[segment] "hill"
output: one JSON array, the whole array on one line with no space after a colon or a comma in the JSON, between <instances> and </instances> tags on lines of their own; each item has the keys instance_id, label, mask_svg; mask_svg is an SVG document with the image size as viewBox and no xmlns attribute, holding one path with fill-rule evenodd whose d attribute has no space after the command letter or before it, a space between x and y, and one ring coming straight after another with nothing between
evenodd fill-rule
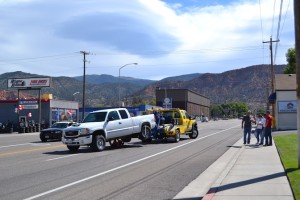
<instances>
[{"instance_id":1,"label":"hill","mask_svg":"<svg viewBox=\"0 0 300 200\"><path fill-rule=\"evenodd\" d=\"M191 90L210 98L212 103L220 103L242 101L258 106L266 105L268 94L271 92L270 77L271 72L270 65L257 65L244 68L225 72L217 74L208 73L202 74L191 74L166 78L159 81L154 81L143 79L138 79L127 77L122 77L119 85L118 78L108 75L87 75L86 88L86 106L117 106L119 86L121 98L144 100L153 100L155 97L155 90L157 87L164 88L183 88ZM54 98L66 100L75 100L81 103L82 97L82 77L68 77L62 76L60 77L52 77L52 88L42 88L42 93L52 93ZM0 99L16 99L17 95L17 91L7 91L7 78L19 78L38 77L42 75L21 72L17 71L0 75ZM277 65L275 68L275 74L283 74L284 65ZM28 92L28 95L37 95L33 92Z\"/></svg>"}]
</instances>

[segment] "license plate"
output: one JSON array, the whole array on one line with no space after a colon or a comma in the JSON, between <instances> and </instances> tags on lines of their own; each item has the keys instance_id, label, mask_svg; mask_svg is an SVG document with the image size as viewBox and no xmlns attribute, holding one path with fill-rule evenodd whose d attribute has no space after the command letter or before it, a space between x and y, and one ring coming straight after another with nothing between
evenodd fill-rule
<instances>
[{"instance_id":1,"label":"license plate","mask_svg":"<svg viewBox=\"0 0 300 200\"><path fill-rule=\"evenodd\" d=\"M49 138L49 136L45 136L45 138Z\"/></svg>"}]
</instances>

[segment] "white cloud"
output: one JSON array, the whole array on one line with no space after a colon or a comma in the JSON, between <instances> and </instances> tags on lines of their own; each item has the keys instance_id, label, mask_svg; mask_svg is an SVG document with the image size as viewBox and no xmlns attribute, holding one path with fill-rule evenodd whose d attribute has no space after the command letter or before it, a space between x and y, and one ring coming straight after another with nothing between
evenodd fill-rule
<instances>
[{"instance_id":1,"label":"white cloud","mask_svg":"<svg viewBox=\"0 0 300 200\"><path fill-rule=\"evenodd\" d=\"M261 19L259 1L232 1L223 5L215 5L204 6L196 3L187 7L182 0L170 5L158 0L133 0L129 1L115 0L91 0L87 1L79 0L68 0L64 1L54 0L48 1L28 0L0 1L0 50L2 54L0 58L0 73L18 70L34 73L56 76L62 75L73 76L82 74L82 56L78 51L85 50L95 54L86 58L92 62L87 67L87 74L108 74L117 75L119 67L126 63L139 62L139 67L129 67L124 70L124 75L140 78L155 78L191 73L220 72L231 69L264 63L268 64L268 46L262 49L262 40L268 40L271 34L275 37L277 25L277 17L273 24L273 35L271 32L274 0L261 0ZM290 4L286 19L284 15L287 7L287 1L283 6L283 16L281 20L285 20L276 59L277 63L285 63L285 51L294 44L293 16L292 7ZM52 55L66 55L38 59L18 60L22 58L34 58ZM263 26L263 38L261 28L261 21ZM278 12L279 4L276 8L276 15Z\"/></svg>"}]
</instances>

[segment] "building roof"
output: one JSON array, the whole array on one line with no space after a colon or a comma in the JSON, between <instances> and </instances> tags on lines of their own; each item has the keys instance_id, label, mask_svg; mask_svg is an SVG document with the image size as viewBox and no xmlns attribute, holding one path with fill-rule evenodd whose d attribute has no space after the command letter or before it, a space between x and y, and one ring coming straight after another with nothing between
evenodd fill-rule
<instances>
[{"instance_id":1,"label":"building roof","mask_svg":"<svg viewBox=\"0 0 300 200\"><path fill-rule=\"evenodd\" d=\"M296 90L296 74L275 74L275 90L279 91L286 90Z\"/></svg>"}]
</instances>

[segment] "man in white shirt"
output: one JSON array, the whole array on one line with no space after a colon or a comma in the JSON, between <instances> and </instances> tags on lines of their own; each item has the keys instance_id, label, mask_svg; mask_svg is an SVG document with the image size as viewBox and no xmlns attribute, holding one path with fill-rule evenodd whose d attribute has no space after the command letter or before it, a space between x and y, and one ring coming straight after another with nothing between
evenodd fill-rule
<instances>
[{"instance_id":1,"label":"man in white shirt","mask_svg":"<svg viewBox=\"0 0 300 200\"><path fill-rule=\"evenodd\" d=\"M264 137L265 133L264 135L266 122L265 115L266 115L265 113L262 117L262 127L263 125L262 134L261 140L259 144L259 145L263 145L264 141Z\"/></svg>"}]
</instances>

